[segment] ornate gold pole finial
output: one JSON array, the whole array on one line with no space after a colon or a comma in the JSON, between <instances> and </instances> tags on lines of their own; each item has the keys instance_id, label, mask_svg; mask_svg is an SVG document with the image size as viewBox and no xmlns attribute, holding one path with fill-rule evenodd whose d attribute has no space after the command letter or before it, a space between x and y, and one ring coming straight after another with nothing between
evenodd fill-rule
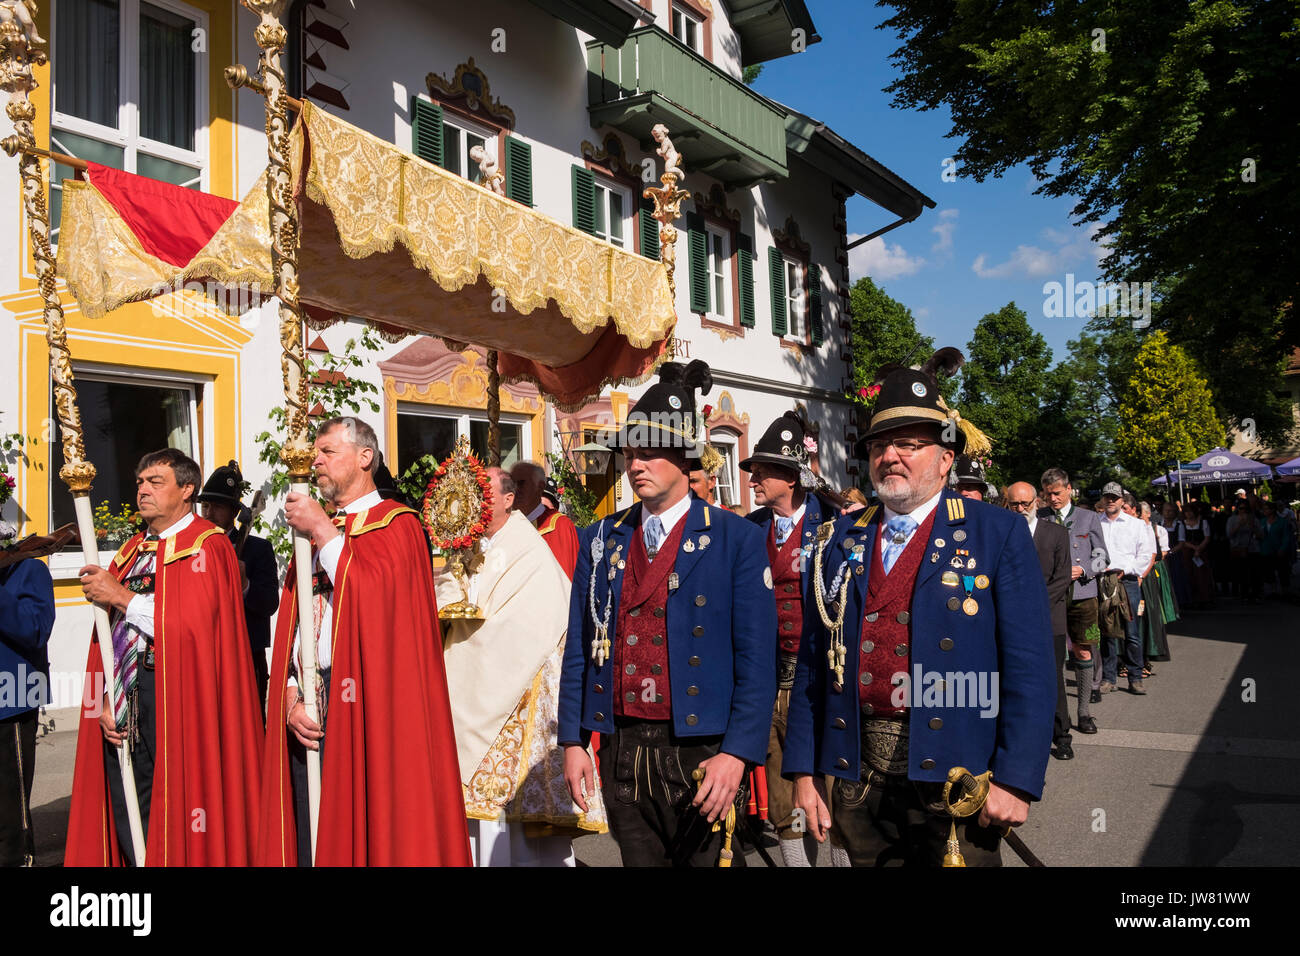
<instances>
[{"instance_id":1,"label":"ornate gold pole finial","mask_svg":"<svg viewBox=\"0 0 1300 956\"><path fill-rule=\"evenodd\" d=\"M658 146L656 152L664 160L665 168L661 178L662 186L645 188L642 196L653 199L655 206L653 215L660 223L660 256L666 270L671 294L675 294L675 247L677 231L672 223L680 216L680 205L682 200L689 197L689 191L680 188L684 175L680 166L683 157L677 151L668 135L668 128L663 124L656 124L650 132Z\"/></svg>"},{"instance_id":2,"label":"ornate gold pole finial","mask_svg":"<svg viewBox=\"0 0 1300 956\"><path fill-rule=\"evenodd\" d=\"M62 305L57 292L55 262L49 239L50 232L43 172L39 158L28 151L36 148L34 125L36 111L29 95L37 86L32 67L48 63L44 42L35 28L36 4L31 0L0 0L0 88L10 93L5 111L14 124L15 134L5 140L5 152L19 157L19 169L32 253L43 304L52 383L65 463L58 472L72 493L85 564L98 565L98 552L89 495L96 472L94 466L84 459L84 443ZM117 750L136 865L145 865L145 843L130 752L124 743ZM116 685L110 623L106 609L99 605L92 606L107 688ZM92 699L103 694L103 688L88 689Z\"/></svg>"},{"instance_id":3,"label":"ornate gold pole finial","mask_svg":"<svg viewBox=\"0 0 1300 956\"><path fill-rule=\"evenodd\" d=\"M302 314L298 299L299 284L298 259L299 226L294 198L290 153L289 103L279 57L289 38L280 20L288 0L241 0L242 4L260 17L254 36L261 51L258 81L251 80L244 66L228 67L224 74L230 87L247 86L264 94L266 101L265 127L268 153L267 185L272 265L280 311L281 364L287 415L287 437L280 454L289 471L290 489L294 494L308 495L313 450L307 439L309 390ZM294 533L294 552L297 616L301 662L300 683L308 718L319 723L317 699L317 662L311 580L312 557L310 539L298 531ZM321 784L320 751L307 751L308 802L313 863L316 850Z\"/></svg>"}]
</instances>

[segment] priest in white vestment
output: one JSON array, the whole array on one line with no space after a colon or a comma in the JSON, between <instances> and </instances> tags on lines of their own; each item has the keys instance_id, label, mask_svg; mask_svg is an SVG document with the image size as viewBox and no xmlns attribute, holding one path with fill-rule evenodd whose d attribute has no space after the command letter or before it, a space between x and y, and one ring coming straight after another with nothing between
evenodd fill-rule
<instances>
[{"instance_id":1,"label":"priest in white vestment","mask_svg":"<svg viewBox=\"0 0 1300 956\"><path fill-rule=\"evenodd\" d=\"M570 582L542 537L525 517L513 509L515 487L509 474L496 467L488 469L493 493L492 518L468 565L468 600L482 611L483 619L443 621L446 672L474 860L477 866L573 866L572 838L584 832L606 832L607 825L599 791L585 814L572 801L563 777L564 754L557 742L557 701L568 615ZM439 607L461 600L460 586L445 568L435 576Z\"/></svg>"}]
</instances>

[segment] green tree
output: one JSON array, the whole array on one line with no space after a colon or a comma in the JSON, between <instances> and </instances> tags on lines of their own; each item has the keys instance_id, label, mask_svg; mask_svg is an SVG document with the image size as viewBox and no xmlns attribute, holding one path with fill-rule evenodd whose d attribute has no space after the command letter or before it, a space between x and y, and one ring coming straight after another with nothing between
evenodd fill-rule
<instances>
[{"instance_id":1,"label":"green tree","mask_svg":"<svg viewBox=\"0 0 1300 956\"><path fill-rule=\"evenodd\" d=\"M1091 0L1047 4L1018 0L993 5L936 0L880 0L895 13L886 23L903 43L892 56L902 75L888 87L898 108L950 109L958 173L982 181L1026 163L1040 181L1039 194L1077 199L1073 214L1081 223L1103 223L1098 236L1112 246L1103 268L1110 281L1151 282L1158 298L1153 321L1188 349L1212 382L1222 415L1234 421L1251 416L1269 441L1280 438L1292 424L1287 404L1274 394L1282 360L1300 340L1300 319L1294 311L1300 268L1296 227L1300 219L1300 185L1292 170L1300 148L1300 125L1294 121L1294 90L1300 86L1295 3L1272 0L1193 0L1187 3Z\"/></svg>"},{"instance_id":2,"label":"green tree","mask_svg":"<svg viewBox=\"0 0 1300 956\"><path fill-rule=\"evenodd\" d=\"M894 363L909 366L918 366L933 353L935 347L933 339L918 332L911 309L891 297L868 277L862 277L855 283L850 292L851 328L854 379L853 398L863 404L869 403L859 392L873 383L878 369L885 364ZM955 378L939 383L946 398L951 398L955 385Z\"/></svg>"},{"instance_id":3,"label":"green tree","mask_svg":"<svg viewBox=\"0 0 1300 956\"><path fill-rule=\"evenodd\" d=\"M752 86L763 70L763 64L752 64L743 68L742 77L743 83L748 86Z\"/></svg>"},{"instance_id":4,"label":"green tree","mask_svg":"<svg viewBox=\"0 0 1300 956\"><path fill-rule=\"evenodd\" d=\"M1136 478L1148 480L1163 473L1165 460L1188 461L1225 442L1225 430L1215 411L1212 393L1205 379L1184 349L1171 341L1164 331L1156 331L1146 338L1137 356L1133 372L1119 408L1119 426L1116 445L1121 462Z\"/></svg>"},{"instance_id":5,"label":"green tree","mask_svg":"<svg viewBox=\"0 0 1300 956\"><path fill-rule=\"evenodd\" d=\"M967 362L962 371L960 412L988 435L993 445L990 481L1001 484L1041 473L1041 459L1036 448L1034 431L1047 385L1047 374L1052 355L1043 337L1030 327L1025 312L1011 302L996 312L987 314L978 321L966 351Z\"/></svg>"},{"instance_id":6,"label":"green tree","mask_svg":"<svg viewBox=\"0 0 1300 956\"><path fill-rule=\"evenodd\" d=\"M383 346L372 327L362 324L359 337L349 339L338 353L329 352L319 364L308 353L307 369L311 382L310 402L318 402L322 409L321 420L348 414L360 415L364 406L371 414L380 412L380 407L373 397L379 391L375 385L363 379L349 376L348 371L364 368L371 364L371 356L380 351ZM288 492L289 478L280 457L280 451L287 434L287 413L284 405L274 405L268 414L272 427L254 437L258 447L258 460L271 466L271 475L263 487L268 499L275 499ZM266 535L280 559L286 562L292 557L292 534L280 510L271 521L259 514L254 527Z\"/></svg>"},{"instance_id":7,"label":"green tree","mask_svg":"<svg viewBox=\"0 0 1300 956\"><path fill-rule=\"evenodd\" d=\"M1065 468L1078 488L1100 487L1102 476L1112 473L1116 465L1115 444L1120 399L1133 370L1133 363L1139 347L1138 337L1127 320L1099 316L1090 321L1078 339L1069 341L1067 357L1046 374L1040 413L1022 438L1038 462L1024 478L1035 482L1037 473L1052 466Z\"/></svg>"}]
</instances>

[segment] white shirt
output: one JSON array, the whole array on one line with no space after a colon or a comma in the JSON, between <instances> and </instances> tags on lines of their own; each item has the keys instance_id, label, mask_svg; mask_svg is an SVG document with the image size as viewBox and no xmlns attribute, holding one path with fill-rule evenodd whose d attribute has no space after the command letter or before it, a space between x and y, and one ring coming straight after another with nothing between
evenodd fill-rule
<instances>
[{"instance_id":1,"label":"white shirt","mask_svg":"<svg viewBox=\"0 0 1300 956\"><path fill-rule=\"evenodd\" d=\"M153 636L155 623L154 615L155 599L153 594L138 594L131 599L124 613L124 620L127 625L138 633L137 644L138 650L143 653L147 648L147 638ZM187 513L184 517L158 535L160 540L165 540L182 531L190 525L194 519L193 513ZM156 569L156 552L152 562Z\"/></svg>"},{"instance_id":2,"label":"white shirt","mask_svg":"<svg viewBox=\"0 0 1300 956\"><path fill-rule=\"evenodd\" d=\"M691 496L689 491L682 499L662 513L658 515L664 531L665 540L670 536L675 525L680 520L688 513L691 502ZM651 514L646 510L642 517L642 532L643 536L646 521Z\"/></svg>"},{"instance_id":3,"label":"white shirt","mask_svg":"<svg viewBox=\"0 0 1300 956\"><path fill-rule=\"evenodd\" d=\"M1035 532L1038 521L1037 515L1031 510L1026 516L1029 529L1032 538Z\"/></svg>"},{"instance_id":4,"label":"white shirt","mask_svg":"<svg viewBox=\"0 0 1300 956\"><path fill-rule=\"evenodd\" d=\"M903 544L904 550L911 538L935 509L942 495L942 490L931 499L908 514L916 524L914 529L906 537ZM901 516L888 507L884 505L884 519L881 528L894 518ZM879 545L882 558L890 542L890 538L881 531Z\"/></svg>"},{"instance_id":5,"label":"white shirt","mask_svg":"<svg viewBox=\"0 0 1300 956\"><path fill-rule=\"evenodd\" d=\"M333 590L326 598L317 639L317 669L324 670L332 666L332 612ZM340 531L338 535L320 549L315 557L313 570L323 570L333 586L346 535ZM378 505L384 500L376 489L339 509L338 514L348 514L357 513ZM300 648L299 639L295 637L292 660L297 662ZM296 679L289 677L290 685L296 686Z\"/></svg>"},{"instance_id":6,"label":"white shirt","mask_svg":"<svg viewBox=\"0 0 1300 956\"><path fill-rule=\"evenodd\" d=\"M1159 547L1161 553L1168 551L1169 545L1169 537L1167 529L1159 525L1152 525Z\"/></svg>"},{"instance_id":7,"label":"white shirt","mask_svg":"<svg viewBox=\"0 0 1300 956\"><path fill-rule=\"evenodd\" d=\"M1109 570L1120 570L1126 575L1141 575L1146 571L1155 552L1155 539L1144 522L1121 511L1113 521L1103 512L1100 522L1104 541L1110 558Z\"/></svg>"}]
</instances>

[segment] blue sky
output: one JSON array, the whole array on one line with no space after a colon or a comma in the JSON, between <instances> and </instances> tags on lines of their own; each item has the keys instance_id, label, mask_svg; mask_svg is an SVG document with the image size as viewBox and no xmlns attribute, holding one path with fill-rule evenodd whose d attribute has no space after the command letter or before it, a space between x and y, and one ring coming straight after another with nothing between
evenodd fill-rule
<instances>
[{"instance_id":1,"label":"blue sky","mask_svg":"<svg viewBox=\"0 0 1300 956\"><path fill-rule=\"evenodd\" d=\"M898 74L888 57L900 44L894 31L875 29L891 13L867 0L809 0L808 6L822 40L801 53L768 62L754 86L757 91L803 111L826 124L934 200L938 204L916 220L850 251L851 280L868 274L893 297L912 309L920 332L934 337L937 344L965 348L980 317L1013 301L1027 313L1030 324L1045 337L1056 361L1064 358L1067 342L1080 334L1087 317L1046 317L1044 283L1095 280L1100 249L1089 237L1096 228L1071 225L1072 200L1034 196L1035 179L1027 167L1014 168L1000 179L943 181L944 163L959 143L946 137L951 125L946 107L926 112L893 108L884 89ZM859 196L848 201L849 238L870 233L893 221L893 215Z\"/></svg>"}]
</instances>

